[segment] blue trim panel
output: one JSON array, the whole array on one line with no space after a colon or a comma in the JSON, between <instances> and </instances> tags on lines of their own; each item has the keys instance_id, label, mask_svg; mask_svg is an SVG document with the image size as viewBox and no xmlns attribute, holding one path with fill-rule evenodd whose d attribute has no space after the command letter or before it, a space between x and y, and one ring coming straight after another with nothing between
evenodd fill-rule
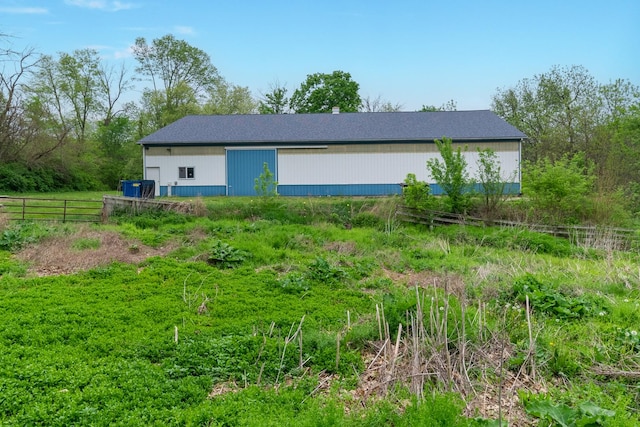
<instances>
[{"instance_id":1,"label":"blue trim panel","mask_svg":"<svg viewBox=\"0 0 640 427\"><path fill-rule=\"evenodd\" d=\"M278 185L278 194L285 196L377 196L402 194L402 186L399 184L336 184L332 185Z\"/></svg>"},{"instance_id":2,"label":"blue trim panel","mask_svg":"<svg viewBox=\"0 0 640 427\"><path fill-rule=\"evenodd\" d=\"M398 195L402 194L402 186L399 184L343 184L339 185L278 185L278 194L284 196L375 196ZM211 186L171 186L172 196L185 197L212 196L222 196L226 195L226 187L223 185ZM520 183L507 183L505 189L505 194L516 195L520 193ZM432 195L443 195L444 193L439 185L435 184L430 184L430 190ZM160 186L160 196L163 197L167 196L167 186ZM481 190L478 184L473 188L477 191Z\"/></svg>"},{"instance_id":3,"label":"blue trim panel","mask_svg":"<svg viewBox=\"0 0 640 427\"><path fill-rule=\"evenodd\" d=\"M509 195L515 195L520 194L520 183L505 183L504 194ZM441 187L437 184L429 184L430 190L430 194L437 196L441 195L445 195L445 193ZM472 190L477 193L482 193L482 189L481 184L476 183L473 187Z\"/></svg>"},{"instance_id":4,"label":"blue trim panel","mask_svg":"<svg viewBox=\"0 0 640 427\"><path fill-rule=\"evenodd\" d=\"M212 196L220 196L226 195L226 185L194 186L178 185L180 186L171 186L171 192L172 196L185 197ZM167 186L160 186L160 196L163 197L167 196Z\"/></svg>"}]
</instances>

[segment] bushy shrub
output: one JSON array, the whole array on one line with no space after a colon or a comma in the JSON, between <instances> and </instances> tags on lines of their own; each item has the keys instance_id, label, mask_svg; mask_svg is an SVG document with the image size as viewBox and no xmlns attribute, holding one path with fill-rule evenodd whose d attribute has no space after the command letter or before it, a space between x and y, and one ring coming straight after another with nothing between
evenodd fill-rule
<instances>
[{"instance_id":1,"label":"bushy shrub","mask_svg":"<svg viewBox=\"0 0 640 427\"><path fill-rule=\"evenodd\" d=\"M440 186L446 195L452 212L457 213L463 213L468 209L470 200L470 192L473 182L468 173L466 160L463 155L460 147L456 150L453 149L453 144L451 139L445 137L441 140L435 140L438 149L442 160L436 158L427 160L427 168L433 178Z\"/></svg>"},{"instance_id":2,"label":"bushy shrub","mask_svg":"<svg viewBox=\"0 0 640 427\"><path fill-rule=\"evenodd\" d=\"M513 290L513 295L518 303L525 304L528 296L530 307L534 310L556 318L574 319L584 317L592 314L601 310L594 298L590 298L586 295L580 296L571 296L559 291L557 288L541 282L531 275L526 275L514 281Z\"/></svg>"},{"instance_id":3,"label":"bushy shrub","mask_svg":"<svg viewBox=\"0 0 640 427\"><path fill-rule=\"evenodd\" d=\"M577 154L572 157L565 156L553 162L548 157L536 163L526 163L523 172L523 192L529 199L534 212L543 215L541 219L549 222L572 223L578 223L587 216L589 209L589 201L588 197L592 191L595 178L592 169L587 165L583 154Z\"/></svg>"},{"instance_id":4,"label":"bushy shrub","mask_svg":"<svg viewBox=\"0 0 640 427\"><path fill-rule=\"evenodd\" d=\"M8 163L10 164L0 165L0 190L11 192L27 192L35 190L35 185L28 173L27 169L23 165L16 163Z\"/></svg>"},{"instance_id":5,"label":"bushy shrub","mask_svg":"<svg viewBox=\"0 0 640 427\"><path fill-rule=\"evenodd\" d=\"M9 226L0 231L0 250L12 252L18 251L26 245L35 242L52 233L46 226L40 223L26 222L18 222Z\"/></svg>"},{"instance_id":6,"label":"bushy shrub","mask_svg":"<svg viewBox=\"0 0 640 427\"><path fill-rule=\"evenodd\" d=\"M243 262L250 255L246 252L235 248L228 244L218 240L212 245L210 253L207 259L208 263L215 266L225 268L234 268Z\"/></svg>"},{"instance_id":7,"label":"bushy shrub","mask_svg":"<svg viewBox=\"0 0 640 427\"><path fill-rule=\"evenodd\" d=\"M46 167L30 167L24 164L16 162L0 165L0 191L23 193L28 192L49 192L65 190L74 191L86 191L100 189L103 188L92 173L80 168L73 170L66 170L62 165Z\"/></svg>"},{"instance_id":8,"label":"bushy shrub","mask_svg":"<svg viewBox=\"0 0 640 427\"><path fill-rule=\"evenodd\" d=\"M412 173L408 173L404 181L403 196L405 205L412 208L422 210L430 208L430 187L426 182L417 180L416 175Z\"/></svg>"}]
</instances>

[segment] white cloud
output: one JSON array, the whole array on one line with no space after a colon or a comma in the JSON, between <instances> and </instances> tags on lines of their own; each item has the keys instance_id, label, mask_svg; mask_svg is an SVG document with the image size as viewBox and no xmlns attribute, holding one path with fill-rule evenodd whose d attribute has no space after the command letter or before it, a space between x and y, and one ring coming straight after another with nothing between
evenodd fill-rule
<instances>
[{"instance_id":1,"label":"white cloud","mask_svg":"<svg viewBox=\"0 0 640 427\"><path fill-rule=\"evenodd\" d=\"M195 30L191 27L187 26L176 26L175 25L174 30L177 34L189 35L193 35L195 34Z\"/></svg>"},{"instance_id":2,"label":"white cloud","mask_svg":"<svg viewBox=\"0 0 640 427\"><path fill-rule=\"evenodd\" d=\"M102 10L106 11L115 12L122 10L128 10L137 7L134 3L128 3L120 1L94 0L65 0L65 3L69 5L74 6L91 9Z\"/></svg>"},{"instance_id":3,"label":"white cloud","mask_svg":"<svg viewBox=\"0 0 640 427\"><path fill-rule=\"evenodd\" d=\"M138 7L132 3L126 3L118 1L114 1L113 0L112 5L114 11L125 10L134 9L132 8Z\"/></svg>"},{"instance_id":4,"label":"white cloud","mask_svg":"<svg viewBox=\"0 0 640 427\"><path fill-rule=\"evenodd\" d=\"M130 47L120 50L116 50L114 53L114 58L117 59L122 59L129 58L133 56L133 51L131 45Z\"/></svg>"},{"instance_id":5,"label":"white cloud","mask_svg":"<svg viewBox=\"0 0 640 427\"><path fill-rule=\"evenodd\" d=\"M0 13L21 14L48 14L49 10L45 8L35 7L0 7Z\"/></svg>"}]
</instances>

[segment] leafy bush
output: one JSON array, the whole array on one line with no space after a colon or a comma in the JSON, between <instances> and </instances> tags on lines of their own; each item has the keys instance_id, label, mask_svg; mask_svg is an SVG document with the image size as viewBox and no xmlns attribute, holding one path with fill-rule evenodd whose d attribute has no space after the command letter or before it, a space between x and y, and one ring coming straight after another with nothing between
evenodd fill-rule
<instances>
[{"instance_id":1,"label":"leafy bush","mask_svg":"<svg viewBox=\"0 0 640 427\"><path fill-rule=\"evenodd\" d=\"M41 223L27 222L17 222L6 228L0 233L0 250L3 250L11 252L16 252L26 245L37 241L53 233L55 231Z\"/></svg>"},{"instance_id":2,"label":"leafy bush","mask_svg":"<svg viewBox=\"0 0 640 427\"><path fill-rule=\"evenodd\" d=\"M615 412L601 408L590 402L579 403L578 408L572 408L564 404L555 404L549 400L545 399L527 399L525 402L525 409L528 414L535 416L543 420L554 422L560 426L574 427L581 426L591 426L593 427L606 425L607 419L615 416Z\"/></svg>"},{"instance_id":3,"label":"leafy bush","mask_svg":"<svg viewBox=\"0 0 640 427\"><path fill-rule=\"evenodd\" d=\"M551 286L542 283L531 275L527 275L515 280L512 291L515 298L519 303L524 304L528 295L530 307L535 311L536 310L556 318L574 319L583 317L591 314L598 309L593 300L585 296L574 297L565 295Z\"/></svg>"},{"instance_id":4,"label":"leafy bush","mask_svg":"<svg viewBox=\"0 0 640 427\"><path fill-rule=\"evenodd\" d=\"M87 191L101 188L101 186L92 174L81 168L77 170L66 170L65 165L52 165L48 167L32 167L18 162L0 165L0 191L23 193L30 192L48 192L64 190L75 191Z\"/></svg>"},{"instance_id":5,"label":"leafy bush","mask_svg":"<svg viewBox=\"0 0 640 427\"><path fill-rule=\"evenodd\" d=\"M217 267L228 268L234 268L244 261L250 255L246 252L235 248L230 245L219 240L217 240L212 246L207 261L208 263Z\"/></svg>"},{"instance_id":6,"label":"leafy bush","mask_svg":"<svg viewBox=\"0 0 640 427\"><path fill-rule=\"evenodd\" d=\"M348 276L342 268L332 265L324 257L316 257L315 261L309 266L309 278L314 281L331 285L332 284L337 284Z\"/></svg>"},{"instance_id":7,"label":"leafy bush","mask_svg":"<svg viewBox=\"0 0 640 427\"><path fill-rule=\"evenodd\" d=\"M412 173L408 173L404 181L403 196L405 205L412 208L422 210L429 209L430 203L430 187L426 182L417 180L416 175Z\"/></svg>"},{"instance_id":8,"label":"leafy bush","mask_svg":"<svg viewBox=\"0 0 640 427\"><path fill-rule=\"evenodd\" d=\"M433 178L440 186L446 195L450 204L450 209L455 213L462 213L467 210L469 203L469 191L473 182L468 174L466 160L461 151L461 147L454 151L452 140L445 137L441 140L435 140L438 149L442 160L438 159L429 159L427 162L427 167Z\"/></svg>"},{"instance_id":9,"label":"leafy bush","mask_svg":"<svg viewBox=\"0 0 640 427\"><path fill-rule=\"evenodd\" d=\"M27 169L24 165L15 163L10 163L8 164L0 165L0 191L17 192L27 192L35 190L35 184L29 175Z\"/></svg>"},{"instance_id":10,"label":"leafy bush","mask_svg":"<svg viewBox=\"0 0 640 427\"><path fill-rule=\"evenodd\" d=\"M543 215L542 220L564 223L576 223L585 218L588 211L588 196L592 191L595 178L591 169L585 163L584 154L578 154L570 158L565 156L553 162L547 158L536 163L526 163L523 172L523 193L530 198L532 208L537 213Z\"/></svg>"}]
</instances>

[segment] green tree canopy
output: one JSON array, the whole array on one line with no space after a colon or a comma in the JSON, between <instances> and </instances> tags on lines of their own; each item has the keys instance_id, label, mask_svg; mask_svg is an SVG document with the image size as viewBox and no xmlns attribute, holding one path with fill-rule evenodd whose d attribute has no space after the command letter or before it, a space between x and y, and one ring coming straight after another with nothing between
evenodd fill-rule
<instances>
[{"instance_id":1,"label":"green tree canopy","mask_svg":"<svg viewBox=\"0 0 640 427\"><path fill-rule=\"evenodd\" d=\"M468 192L472 183L467 170L467 162L461 151L460 146L454 151L452 140L444 136L441 140L435 140L438 149L442 160L436 158L427 160L427 168L433 178L440 186L447 196L449 201L451 210L455 213L463 213L468 206Z\"/></svg>"},{"instance_id":2,"label":"green tree canopy","mask_svg":"<svg viewBox=\"0 0 640 427\"><path fill-rule=\"evenodd\" d=\"M146 102L154 107L150 115L157 122L154 130L197 110L204 101L207 95L221 80L217 70L207 53L190 45L185 40L178 40L172 35L166 35L149 43L143 38L137 38L132 52L139 65L135 70L149 79L153 88L145 90Z\"/></svg>"},{"instance_id":3,"label":"green tree canopy","mask_svg":"<svg viewBox=\"0 0 640 427\"><path fill-rule=\"evenodd\" d=\"M352 80L350 73L340 71L335 71L330 74L319 73L308 75L306 80L301 84L300 88L296 89L290 100L290 108L297 113L322 113L331 112L333 107L338 107L341 112L357 112L362 103L359 93L359 84Z\"/></svg>"},{"instance_id":4,"label":"green tree canopy","mask_svg":"<svg viewBox=\"0 0 640 427\"><path fill-rule=\"evenodd\" d=\"M622 79L607 85L599 84L583 66L561 67L556 66L546 73L522 80L513 87L498 90L492 100L492 110L529 136L528 141L523 150L524 159L533 161L547 157L554 159L582 152L586 155L587 159L597 164L603 157L607 138L599 138L598 129L630 105L636 103L638 98L637 88Z\"/></svg>"},{"instance_id":5,"label":"green tree canopy","mask_svg":"<svg viewBox=\"0 0 640 427\"><path fill-rule=\"evenodd\" d=\"M210 89L208 93L208 99L203 108L204 114L250 114L255 112L256 108L256 103L252 96L248 87L243 87L231 84L221 79L219 83Z\"/></svg>"},{"instance_id":6,"label":"green tree canopy","mask_svg":"<svg viewBox=\"0 0 640 427\"><path fill-rule=\"evenodd\" d=\"M263 95L258 104L258 112L261 114L286 114L289 110L289 100L286 95L288 89L277 82L272 84L269 92Z\"/></svg>"}]
</instances>

